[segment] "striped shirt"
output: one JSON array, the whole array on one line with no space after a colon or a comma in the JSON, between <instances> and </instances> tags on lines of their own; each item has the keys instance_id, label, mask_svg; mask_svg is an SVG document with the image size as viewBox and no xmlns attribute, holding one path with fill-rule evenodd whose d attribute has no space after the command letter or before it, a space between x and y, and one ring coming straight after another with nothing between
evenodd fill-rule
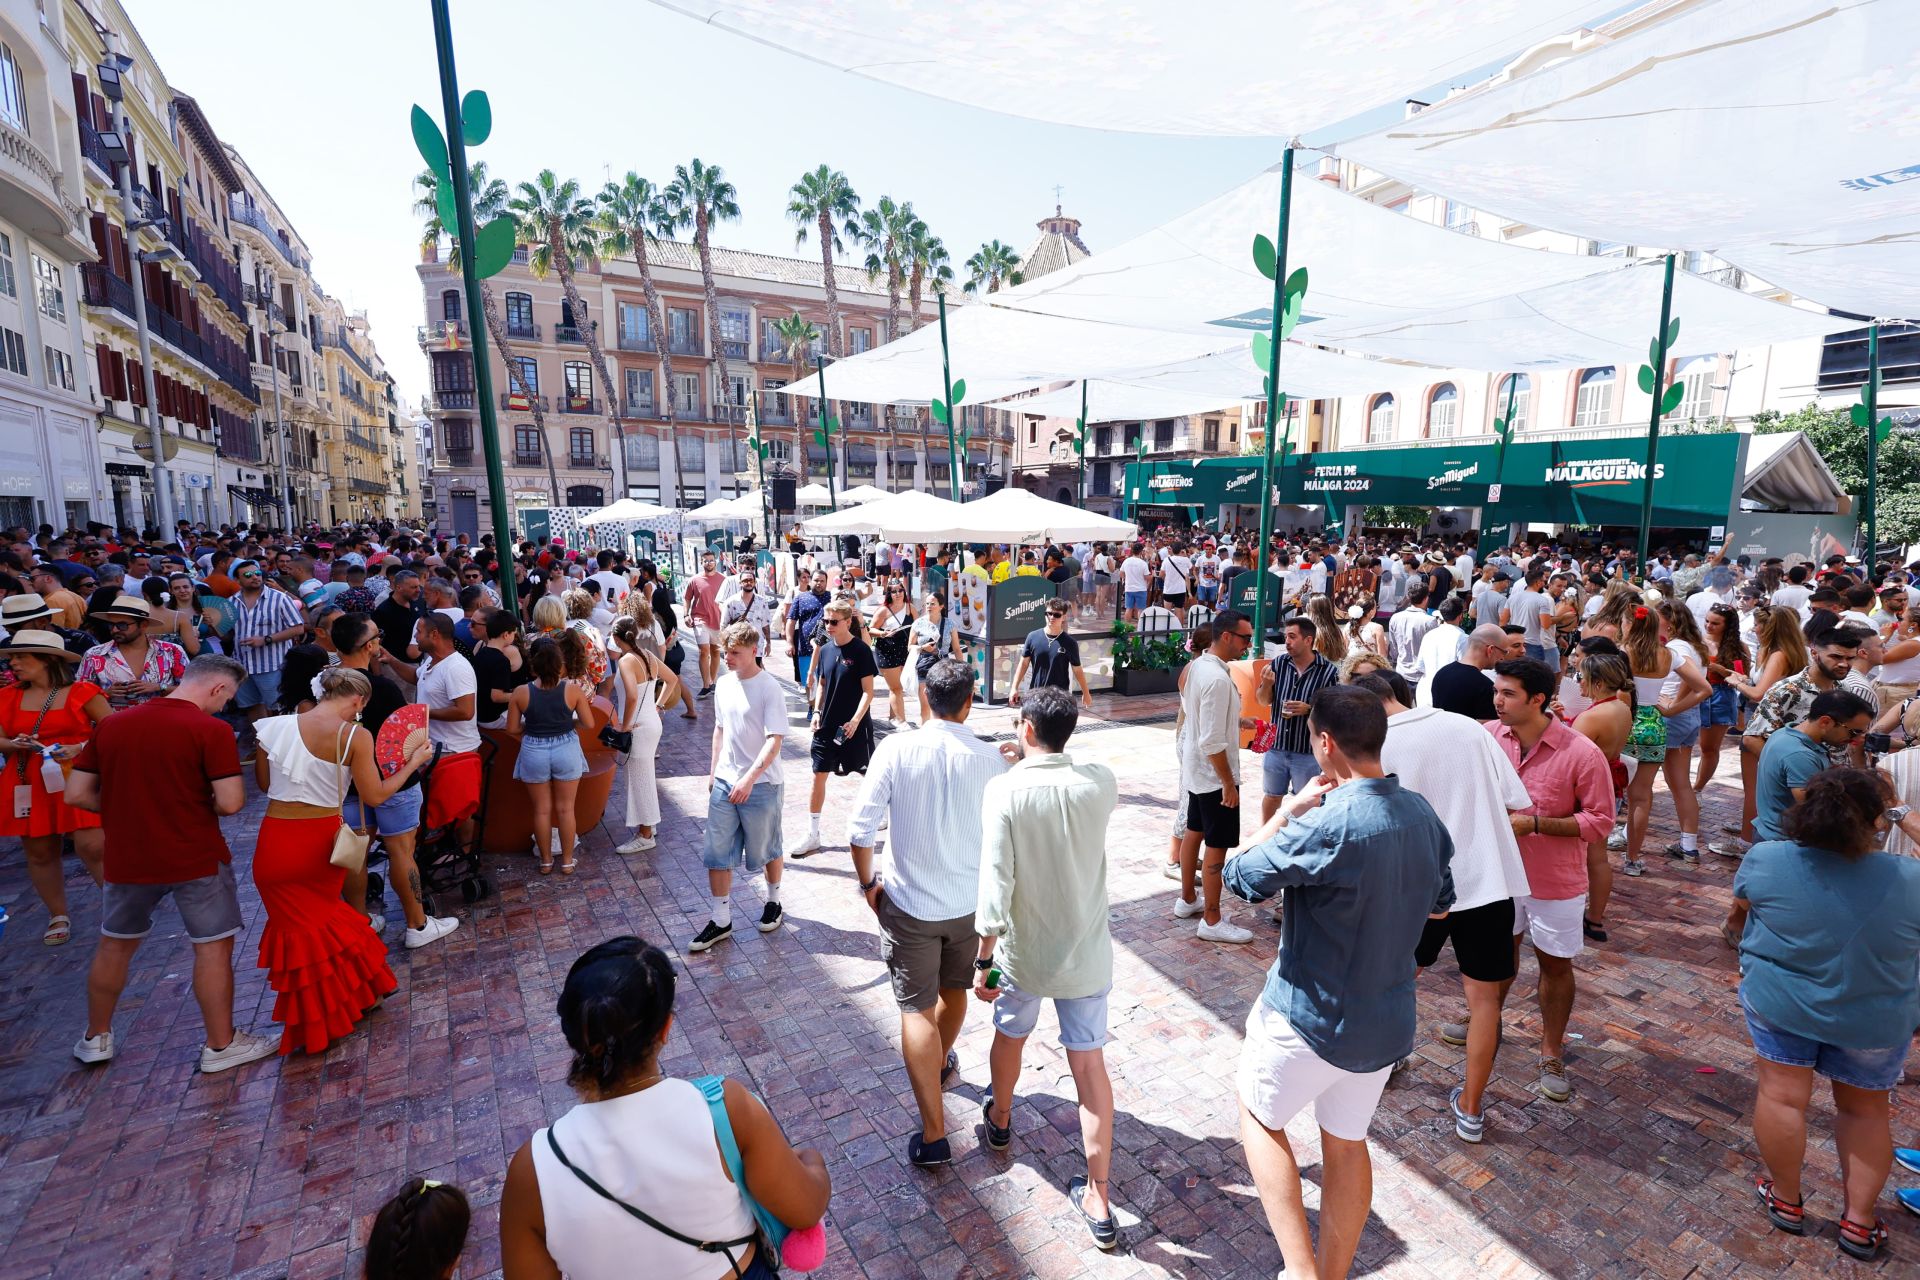
<instances>
[{"instance_id":1,"label":"striped shirt","mask_svg":"<svg viewBox=\"0 0 1920 1280\"><path fill-rule=\"evenodd\" d=\"M282 591L264 588L255 603L249 604L244 591L230 598L235 616L233 637L235 657L250 675L273 673L279 671L294 640L270 641L259 647L247 646L241 642L254 637L264 637L301 625L304 619L296 599Z\"/></svg>"},{"instance_id":2,"label":"striped shirt","mask_svg":"<svg viewBox=\"0 0 1920 1280\"><path fill-rule=\"evenodd\" d=\"M903 914L921 921L948 921L972 914L980 889L983 799L987 782L1008 768L997 749L961 724L934 718L911 732L894 732L876 746L857 799L847 838L851 845L873 848L883 815L889 821L885 894Z\"/></svg>"},{"instance_id":3,"label":"striped shirt","mask_svg":"<svg viewBox=\"0 0 1920 1280\"><path fill-rule=\"evenodd\" d=\"M1338 683L1338 667L1317 652L1304 672L1300 671L1289 656L1283 655L1272 662L1275 675L1272 704L1278 728L1275 749L1296 754L1310 754L1312 749L1307 715L1287 717L1280 714L1280 708L1288 701L1310 702L1320 690Z\"/></svg>"}]
</instances>

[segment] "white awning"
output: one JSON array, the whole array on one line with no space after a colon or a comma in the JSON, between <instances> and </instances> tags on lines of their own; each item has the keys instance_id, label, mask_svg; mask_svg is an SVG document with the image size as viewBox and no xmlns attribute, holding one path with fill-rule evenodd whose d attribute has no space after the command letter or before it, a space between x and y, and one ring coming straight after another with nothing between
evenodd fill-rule
<instances>
[{"instance_id":1,"label":"white awning","mask_svg":"<svg viewBox=\"0 0 1920 1280\"><path fill-rule=\"evenodd\" d=\"M810 518L799 525L798 530L805 536L876 535L891 543L943 539L919 537L920 530L949 528L963 505L925 491L906 491L843 510Z\"/></svg>"},{"instance_id":2,"label":"white awning","mask_svg":"<svg viewBox=\"0 0 1920 1280\"><path fill-rule=\"evenodd\" d=\"M857 505L873 502L891 496L887 491L868 484L860 484L840 491L837 496L839 501L844 504ZM869 453L873 450L868 445Z\"/></svg>"},{"instance_id":3,"label":"white awning","mask_svg":"<svg viewBox=\"0 0 1920 1280\"><path fill-rule=\"evenodd\" d=\"M1741 496L1742 500L1760 507L1799 512L1834 512L1845 495L1840 483L1803 432L1753 434L1749 439Z\"/></svg>"},{"instance_id":4,"label":"white awning","mask_svg":"<svg viewBox=\"0 0 1920 1280\"><path fill-rule=\"evenodd\" d=\"M1010 487L962 505L959 515L961 522L951 538L943 539L1007 543L1131 538L1138 532L1135 524L1049 500L1023 489Z\"/></svg>"},{"instance_id":5,"label":"white awning","mask_svg":"<svg viewBox=\"0 0 1920 1280\"><path fill-rule=\"evenodd\" d=\"M1227 350L1116 378L1088 380L1088 422L1130 421L1183 416L1230 408L1249 400L1265 401L1264 383L1245 342ZM1280 388L1293 398L1312 399L1362 395L1418 381L1431 381L1431 371L1289 342L1282 349ZM1077 382L1066 387L998 402L994 407L1014 412L1075 419L1080 413L1080 390Z\"/></svg>"},{"instance_id":6,"label":"white awning","mask_svg":"<svg viewBox=\"0 0 1920 1280\"><path fill-rule=\"evenodd\" d=\"M1801 297L1859 314L1889 317L1920 315L1920 5L1910 0L1707 0L1672 17L1505 82L1461 96L1336 147L1341 156L1498 217L1626 245L1707 251Z\"/></svg>"},{"instance_id":7,"label":"white awning","mask_svg":"<svg viewBox=\"0 0 1920 1280\"><path fill-rule=\"evenodd\" d=\"M1040 5L942 0L655 0L666 8L835 69L954 101L1025 118L1109 130L1167 134L1287 137L1332 124L1509 55L1605 11L1605 0L1477 0L1471 5L1390 0L1212 0L1202 5L1092 3Z\"/></svg>"},{"instance_id":8,"label":"white awning","mask_svg":"<svg viewBox=\"0 0 1920 1280\"><path fill-rule=\"evenodd\" d=\"M578 522L585 526L596 526L609 523L640 522L674 518L682 514L677 511L631 498L623 498L610 505L581 518Z\"/></svg>"}]
</instances>

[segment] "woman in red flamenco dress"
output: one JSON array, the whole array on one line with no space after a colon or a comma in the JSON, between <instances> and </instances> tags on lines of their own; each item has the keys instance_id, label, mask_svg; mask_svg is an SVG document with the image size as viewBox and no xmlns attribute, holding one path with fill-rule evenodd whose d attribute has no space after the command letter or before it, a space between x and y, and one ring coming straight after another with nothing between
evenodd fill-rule
<instances>
[{"instance_id":1,"label":"woman in red flamenco dress","mask_svg":"<svg viewBox=\"0 0 1920 1280\"><path fill-rule=\"evenodd\" d=\"M364 673L336 666L315 677L316 704L308 712L259 720L256 779L269 798L253 857L253 877L267 915L258 957L277 996L273 1015L284 1027L279 1053L319 1053L344 1036L397 984L386 962L386 948L362 915L340 897L346 870L330 862L348 777L368 807L384 801L431 758L431 747L423 743L390 778L379 775L372 736L355 723L373 690Z\"/></svg>"}]
</instances>

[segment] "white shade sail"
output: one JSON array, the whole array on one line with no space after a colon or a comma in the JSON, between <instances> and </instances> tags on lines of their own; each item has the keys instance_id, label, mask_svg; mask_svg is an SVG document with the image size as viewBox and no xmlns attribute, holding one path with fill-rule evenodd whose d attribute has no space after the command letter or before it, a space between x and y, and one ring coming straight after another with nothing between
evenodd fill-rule
<instances>
[{"instance_id":1,"label":"white shade sail","mask_svg":"<svg viewBox=\"0 0 1920 1280\"><path fill-rule=\"evenodd\" d=\"M1244 341L1229 349L1116 378L1088 380L1088 421L1094 423L1184 416L1229 408L1247 400L1265 400L1264 382ZM1291 396L1308 399L1361 395L1420 378L1431 372L1288 341L1282 350L1280 388ZM1066 387L1000 402L995 407L1025 414L1077 418L1080 411L1080 388L1077 382Z\"/></svg>"},{"instance_id":2,"label":"white shade sail","mask_svg":"<svg viewBox=\"0 0 1920 1280\"><path fill-rule=\"evenodd\" d=\"M611 523L649 521L680 516L677 511L631 498L623 498L608 506L581 518L578 523L588 527Z\"/></svg>"},{"instance_id":3,"label":"white shade sail","mask_svg":"<svg viewBox=\"0 0 1920 1280\"><path fill-rule=\"evenodd\" d=\"M963 529L954 535L961 540L1009 543L1127 538L1138 532L1135 524L1043 498L1027 490L1010 487L962 505Z\"/></svg>"},{"instance_id":4,"label":"white shade sail","mask_svg":"<svg viewBox=\"0 0 1920 1280\"><path fill-rule=\"evenodd\" d=\"M733 498L716 499L685 512L684 519L718 521L743 519L760 516L763 510L759 490Z\"/></svg>"},{"instance_id":5,"label":"white shade sail","mask_svg":"<svg viewBox=\"0 0 1920 1280\"><path fill-rule=\"evenodd\" d=\"M797 489L795 497L798 505L805 506L827 506L833 501L833 496L825 485L818 483L811 483Z\"/></svg>"},{"instance_id":6,"label":"white shade sail","mask_svg":"<svg viewBox=\"0 0 1920 1280\"><path fill-rule=\"evenodd\" d=\"M913 542L945 539L923 536L925 530L951 528L962 505L922 490L889 495L861 505L808 519L797 527L804 536L876 535L891 542Z\"/></svg>"},{"instance_id":7,"label":"white shade sail","mask_svg":"<svg viewBox=\"0 0 1920 1280\"><path fill-rule=\"evenodd\" d=\"M873 502L892 496L886 491L869 484L860 484L840 491L837 495L839 501L844 504L859 505Z\"/></svg>"},{"instance_id":8,"label":"white shade sail","mask_svg":"<svg viewBox=\"0 0 1920 1280\"><path fill-rule=\"evenodd\" d=\"M1212 0L1203 5L1144 4L1105 0L1059 5L939 0L655 0L674 11L840 70L946 99L1037 120L1126 132L1284 137L1332 124L1573 28L1607 7L1603 0L1477 0L1472 4L1399 0Z\"/></svg>"},{"instance_id":9,"label":"white shade sail","mask_svg":"<svg viewBox=\"0 0 1920 1280\"><path fill-rule=\"evenodd\" d=\"M1865 315L1911 317L1920 311L1920 6L1910 0L1708 0L1669 19L1339 145L1340 154L1414 185L1509 219L1621 244L1709 251L1801 297Z\"/></svg>"},{"instance_id":10,"label":"white shade sail","mask_svg":"<svg viewBox=\"0 0 1920 1280\"><path fill-rule=\"evenodd\" d=\"M1378 323L1330 321L1303 327L1298 332L1343 349L1429 365L1493 371L1620 364L1636 368L1644 361L1659 320L1664 264L1661 259L1641 259L1618 271L1532 290L1519 295ZM1677 269L1671 314L1683 322L1672 355L1687 356L1810 339L1859 327L1856 321L1769 301Z\"/></svg>"}]
</instances>

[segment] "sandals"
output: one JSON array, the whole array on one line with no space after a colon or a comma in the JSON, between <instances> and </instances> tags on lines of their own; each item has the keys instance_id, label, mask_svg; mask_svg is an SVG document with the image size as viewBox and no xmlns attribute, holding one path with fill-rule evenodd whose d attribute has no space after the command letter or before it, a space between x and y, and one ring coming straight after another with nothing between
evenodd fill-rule
<instances>
[{"instance_id":1,"label":"sandals","mask_svg":"<svg viewBox=\"0 0 1920 1280\"><path fill-rule=\"evenodd\" d=\"M1884 1223L1877 1220L1871 1224L1860 1224L1842 1216L1839 1221L1837 1241L1839 1248L1853 1258L1863 1261L1873 1261L1889 1240L1889 1233Z\"/></svg>"},{"instance_id":2,"label":"sandals","mask_svg":"<svg viewBox=\"0 0 1920 1280\"><path fill-rule=\"evenodd\" d=\"M561 875L570 875L574 874L577 868L577 863L574 857L568 856L560 861L558 869Z\"/></svg>"},{"instance_id":3,"label":"sandals","mask_svg":"<svg viewBox=\"0 0 1920 1280\"><path fill-rule=\"evenodd\" d=\"M1583 915L1582 927L1585 938L1595 942L1604 943L1609 940L1609 936L1603 924Z\"/></svg>"},{"instance_id":4,"label":"sandals","mask_svg":"<svg viewBox=\"0 0 1920 1280\"><path fill-rule=\"evenodd\" d=\"M1803 1201L1789 1202L1775 1195L1773 1179L1756 1177L1754 1185L1755 1194L1769 1220L1775 1229L1795 1235L1805 1235ZM1842 1248L1847 1248L1844 1219L1841 1238ZM1866 1254L1857 1256L1873 1257L1873 1251Z\"/></svg>"},{"instance_id":5,"label":"sandals","mask_svg":"<svg viewBox=\"0 0 1920 1280\"><path fill-rule=\"evenodd\" d=\"M556 867L552 856L548 856L541 859L539 866L540 875L551 875Z\"/></svg>"},{"instance_id":6,"label":"sandals","mask_svg":"<svg viewBox=\"0 0 1920 1280\"><path fill-rule=\"evenodd\" d=\"M63 914L52 916L43 935L43 946L57 946L65 944L70 940L72 933L71 921L69 916Z\"/></svg>"}]
</instances>

